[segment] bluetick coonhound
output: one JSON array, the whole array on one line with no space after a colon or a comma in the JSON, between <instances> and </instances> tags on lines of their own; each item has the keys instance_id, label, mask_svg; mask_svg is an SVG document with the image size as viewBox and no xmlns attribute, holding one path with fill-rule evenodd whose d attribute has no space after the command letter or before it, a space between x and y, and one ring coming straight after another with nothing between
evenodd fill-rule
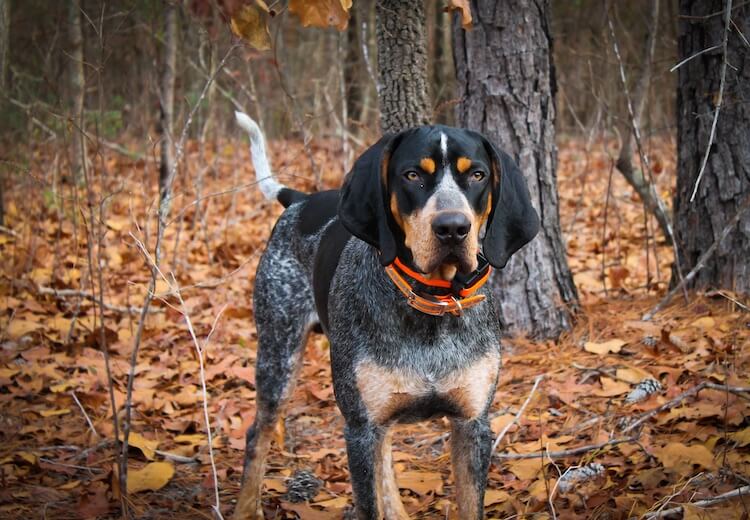
<instances>
[{"instance_id":1,"label":"bluetick coonhound","mask_svg":"<svg viewBox=\"0 0 750 520\"><path fill-rule=\"evenodd\" d=\"M256 378L257 408L255 421L247 433L243 480L234 518L262 518L261 490L265 461L277 421L295 385L308 332L319 327L329 337L334 393L346 425L344 433L358 519L407 519L391 464L391 425L446 415L452 423L452 455L459 518L476 519L483 517L483 499L490 459L491 433L487 417L500 369L499 321L489 292L482 288L492 266L502 269L511 255L534 237L540 227L523 176L510 157L477 132L443 126L422 126L384 137L359 157L340 189L307 194L285 187L273 177L266 155L264 138L256 124L246 114L236 113L238 123L250 136L252 157L260 189L267 198L277 200L287 208L277 222L258 267L254 293L254 309L258 335Z\"/></svg>"}]
</instances>

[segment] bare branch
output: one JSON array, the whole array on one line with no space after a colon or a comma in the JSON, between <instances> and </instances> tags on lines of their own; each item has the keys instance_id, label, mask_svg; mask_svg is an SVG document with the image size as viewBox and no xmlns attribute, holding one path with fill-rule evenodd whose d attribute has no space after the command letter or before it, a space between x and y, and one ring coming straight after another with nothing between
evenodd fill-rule
<instances>
[{"instance_id":1,"label":"bare branch","mask_svg":"<svg viewBox=\"0 0 750 520\"><path fill-rule=\"evenodd\" d=\"M748 197L731 220L727 224L722 230L720 235L704 253L700 257L693 268L676 286L672 288L662 300L650 311L641 317L645 321L649 321L669 303L677 292L684 289L694 279L697 274L705 265L714 253L720 244L750 209L750 197Z\"/></svg>"},{"instance_id":2,"label":"bare branch","mask_svg":"<svg viewBox=\"0 0 750 520\"><path fill-rule=\"evenodd\" d=\"M517 454L519 453L509 453L496 455L497 459L508 460L528 459L549 457L550 459L557 458L561 458L579 455L605 447L626 443L632 443L638 441L638 436L625 438L613 439L601 443L583 446L566 450L554 452L545 451Z\"/></svg>"},{"instance_id":3,"label":"bare branch","mask_svg":"<svg viewBox=\"0 0 750 520\"><path fill-rule=\"evenodd\" d=\"M545 374L540 374L535 379L534 384L526 400L521 407L512 421L504 427L502 431L498 435L493 444L491 452L494 452L501 441L511 426L517 423L524 412L542 379L545 377Z\"/></svg>"},{"instance_id":4,"label":"bare branch","mask_svg":"<svg viewBox=\"0 0 750 520\"><path fill-rule=\"evenodd\" d=\"M694 201L701 180L702 180L715 136L716 128L720 110L722 105L725 84L727 63L727 46L732 7L732 0L727 0L726 6L724 35L722 45L722 51L723 55L720 76L720 83L718 96L710 133L709 140L703 160L698 174L692 194L690 198L690 202Z\"/></svg>"},{"instance_id":5,"label":"bare branch","mask_svg":"<svg viewBox=\"0 0 750 520\"><path fill-rule=\"evenodd\" d=\"M699 508L707 507L728 500L750 494L750 485L747 485L729 492L707 499L694 502L690 502L686 504ZM666 517L672 515L682 514L684 506L681 505L673 508L645 515L645 519L649 520Z\"/></svg>"}]
</instances>

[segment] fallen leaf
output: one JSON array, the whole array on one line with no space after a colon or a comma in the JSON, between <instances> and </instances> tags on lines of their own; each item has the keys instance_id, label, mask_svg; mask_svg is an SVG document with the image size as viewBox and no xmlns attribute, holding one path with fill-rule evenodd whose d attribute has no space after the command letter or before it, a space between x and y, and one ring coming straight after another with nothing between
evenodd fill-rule
<instances>
[{"instance_id":1,"label":"fallen leaf","mask_svg":"<svg viewBox=\"0 0 750 520\"><path fill-rule=\"evenodd\" d=\"M418 494L423 495L432 492L439 494L443 494L443 483L442 476L438 473L434 472L412 471L407 471L397 474L397 481L400 489L407 489L413 491Z\"/></svg>"},{"instance_id":2,"label":"fallen leaf","mask_svg":"<svg viewBox=\"0 0 750 520\"><path fill-rule=\"evenodd\" d=\"M600 355L605 355L611 353L618 353L627 342L616 338L602 343L590 342L586 342L584 346L584 350Z\"/></svg>"},{"instance_id":3,"label":"fallen leaf","mask_svg":"<svg viewBox=\"0 0 750 520\"><path fill-rule=\"evenodd\" d=\"M494 504L498 504L506 502L512 499L511 498L510 494L505 491L498 489L488 489L485 493L484 502L484 506L487 507Z\"/></svg>"},{"instance_id":4,"label":"fallen leaf","mask_svg":"<svg viewBox=\"0 0 750 520\"><path fill-rule=\"evenodd\" d=\"M174 474L174 467L169 462L153 462L138 470L129 470L127 476L127 489L128 493L135 493L146 490L158 490L165 486L171 479Z\"/></svg>"},{"instance_id":5,"label":"fallen leaf","mask_svg":"<svg viewBox=\"0 0 750 520\"><path fill-rule=\"evenodd\" d=\"M660 448L654 448L653 453L666 469L672 472L682 476L692 475L696 465L704 469L712 470L716 468L716 464L713 459L713 455L705 446L698 444L688 446L678 442L672 442Z\"/></svg>"},{"instance_id":6,"label":"fallen leaf","mask_svg":"<svg viewBox=\"0 0 750 520\"><path fill-rule=\"evenodd\" d=\"M629 384L625 382L612 379L608 377L603 376L599 379L603 388L594 390L593 395L601 397L614 397L629 392L631 388Z\"/></svg>"}]
</instances>

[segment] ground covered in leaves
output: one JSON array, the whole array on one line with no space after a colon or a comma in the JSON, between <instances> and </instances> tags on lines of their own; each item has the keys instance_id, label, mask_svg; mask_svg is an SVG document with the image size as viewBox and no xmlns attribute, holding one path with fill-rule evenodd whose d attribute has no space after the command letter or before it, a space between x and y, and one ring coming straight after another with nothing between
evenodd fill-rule
<instances>
[{"instance_id":1,"label":"ground covered in leaves","mask_svg":"<svg viewBox=\"0 0 750 520\"><path fill-rule=\"evenodd\" d=\"M508 341L492 417L495 435L510 425L493 458L485 502L489 518L636 518L747 486L750 476L750 426L747 388L750 384L750 316L746 300L725 292L678 298L650 323L640 319L666 291L672 255L652 222L646 223L639 200L614 172L615 144L562 139L559 166L562 225L582 305L575 329L556 342ZM47 145L8 152L6 162L17 171L7 197L6 227L0 238L0 518L112 518L120 516L109 384L102 345L110 354L114 397L122 420L128 369L151 269L141 247L154 251L157 165L150 153L136 160L105 148L91 155L91 190L64 182L67 161L63 150ZM228 517L239 487L245 432L254 415L254 363L256 344L251 298L256 262L281 208L263 201L253 186L246 147L238 140L204 150L194 143L188 148L166 234L156 299L145 325L135 373L128 501L136 518L211 518L216 495L204 419L199 360L186 317L203 349L220 509ZM312 335L296 391L270 457L264 495L267 518L339 519L351 513L351 496L340 416L333 401L326 338ZM393 456L403 499L413 518L455 518L447 422L439 420L397 429ZM295 142L271 143L271 156L281 179L303 189L338 185L343 167L338 142L313 142L307 150ZM670 200L674 171L672 142L652 141L649 152L661 193ZM747 518L750 498L723 501L710 508L684 507L685 518ZM105 291L103 332L92 297L92 279L98 295L100 274Z\"/></svg>"}]
</instances>

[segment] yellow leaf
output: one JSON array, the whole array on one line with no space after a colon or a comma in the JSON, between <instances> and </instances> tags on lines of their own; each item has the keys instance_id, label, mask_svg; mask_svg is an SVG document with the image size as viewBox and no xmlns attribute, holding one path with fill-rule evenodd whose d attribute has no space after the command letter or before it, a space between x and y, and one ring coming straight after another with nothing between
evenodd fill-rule
<instances>
[{"instance_id":1,"label":"yellow leaf","mask_svg":"<svg viewBox=\"0 0 750 520\"><path fill-rule=\"evenodd\" d=\"M630 385L622 381L617 381L613 379L603 376L600 380L602 386L602 390L594 390L592 394L601 397L611 397L623 394L630 391Z\"/></svg>"},{"instance_id":2,"label":"yellow leaf","mask_svg":"<svg viewBox=\"0 0 750 520\"><path fill-rule=\"evenodd\" d=\"M128 493L135 493L140 491L149 490L155 491L162 488L167 484L174 474L174 469L171 463L165 462L155 462L147 464L144 468L137 470L129 470L127 477L127 489Z\"/></svg>"},{"instance_id":3,"label":"yellow leaf","mask_svg":"<svg viewBox=\"0 0 750 520\"><path fill-rule=\"evenodd\" d=\"M262 9L254 2L243 5L230 19L230 25L233 33L247 41L249 45L258 50L266 50L271 49L270 38L265 19L266 16Z\"/></svg>"},{"instance_id":4,"label":"yellow leaf","mask_svg":"<svg viewBox=\"0 0 750 520\"><path fill-rule=\"evenodd\" d=\"M411 471L398 473L397 478L399 489L408 489L422 495L432 492L438 494L442 494L443 490L443 482L442 477L439 473L433 472Z\"/></svg>"},{"instance_id":5,"label":"yellow leaf","mask_svg":"<svg viewBox=\"0 0 750 520\"><path fill-rule=\"evenodd\" d=\"M36 464L38 459L36 455L30 452L24 451L22 451L15 454L19 457L30 464Z\"/></svg>"},{"instance_id":6,"label":"yellow leaf","mask_svg":"<svg viewBox=\"0 0 750 520\"><path fill-rule=\"evenodd\" d=\"M69 413L72 411L68 408L65 408L61 409L57 409L45 410L39 411L39 414L43 417L49 417L53 416L64 415Z\"/></svg>"},{"instance_id":7,"label":"yellow leaf","mask_svg":"<svg viewBox=\"0 0 750 520\"><path fill-rule=\"evenodd\" d=\"M25 335L40 329L42 328L42 324L31 321L19 319L14 319L7 328L6 333L10 339L18 339Z\"/></svg>"},{"instance_id":8,"label":"yellow leaf","mask_svg":"<svg viewBox=\"0 0 750 520\"><path fill-rule=\"evenodd\" d=\"M690 326L698 328L705 330L713 329L716 324L714 318L707 316L696 319L690 325Z\"/></svg>"},{"instance_id":9,"label":"yellow leaf","mask_svg":"<svg viewBox=\"0 0 750 520\"><path fill-rule=\"evenodd\" d=\"M616 372L616 377L621 380L631 384L636 384L640 382L645 379L652 378L654 377L647 371L640 368L631 366L631 367L618 368Z\"/></svg>"},{"instance_id":10,"label":"yellow leaf","mask_svg":"<svg viewBox=\"0 0 750 520\"><path fill-rule=\"evenodd\" d=\"M265 489L283 493L287 491L286 485L282 479L274 478L263 478L263 485Z\"/></svg>"},{"instance_id":11,"label":"yellow leaf","mask_svg":"<svg viewBox=\"0 0 750 520\"><path fill-rule=\"evenodd\" d=\"M72 480L58 487L57 489L62 490L68 490L73 489L77 487L81 484L81 480Z\"/></svg>"},{"instance_id":12,"label":"yellow leaf","mask_svg":"<svg viewBox=\"0 0 750 520\"><path fill-rule=\"evenodd\" d=\"M472 28L472 16L469 1L467 0L449 0L449 4L446 8L446 11L457 11L460 13L462 24L463 29L468 30Z\"/></svg>"},{"instance_id":13,"label":"yellow leaf","mask_svg":"<svg viewBox=\"0 0 750 520\"><path fill-rule=\"evenodd\" d=\"M75 386L75 383L67 381L61 383L53 385L50 386L50 390L54 393L60 393L65 392L70 388Z\"/></svg>"},{"instance_id":14,"label":"yellow leaf","mask_svg":"<svg viewBox=\"0 0 750 520\"><path fill-rule=\"evenodd\" d=\"M288 7L290 12L298 16L303 27L307 27L311 26L316 27L325 28L333 26L342 31L347 28L349 17L349 10L352 5L352 0L290 0Z\"/></svg>"},{"instance_id":15,"label":"yellow leaf","mask_svg":"<svg viewBox=\"0 0 750 520\"><path fill-rule=\"evenodd\" d=\"M151 440L147 439L138 433L136 432L130 432L128 439L129 446L140 449L145 457L149 460L153 460L155 455L155 451L159 444L159 440Z\"/></svg>"},{"instance_id":16,"label":"yellow leaf","mask_svg":"<svg viewBox=\"0 0 750 520\"><path fill-rule=\"evenodd\" d=\"M508 465L510 470L515 476L521 480L528 480L534 478L542 468L542 463L540 459L518 459L520 460L511 461Z\"/></svg>"},{"instance_id":17,"label":"yellow leaf","mask_svg":"<svg viewBox=\"0 0 750 520\"><path fill-rule=\"evenodd\" d=\"M627 342L617 338L602 343L590 342L585 342L584 348L586 351L601 355L605 355L611 353L618 353Z\"/></svg>"},{"instance_id":18,"label":"yellow leaf","mask_svg":"<svg viewBox=\"0 0 750 520\"><path fill-rule=\"evenodd\" d=\"M693 466L696 465L706 469L712 470L716 468L712 453L704 446L699 444L688 446L681 443L674 442L660 448L654 448L653 452L665 468L673 472L682 476L690 475L694 473Z\"/></svg>"},{"instance_id":19,"label":"yellow leaf","mask_svg":"<svg viewBox=\"0 0 750 520\"><path fill-rule=\"evenodd\" d=\"M327 509L340 509L346 507L349 501L349 500L345 495L340 497L334 498L326 500L319 502L315 502L315 505L320 506Z\"/></svg>"},{"instance_id":20,"label":"yellow leaf","mask_svg":"<svg viewBox=\"0 0 750 520\"><path fill-rule=\"evenodd\" d=\"M728 434L727 438L737 443L741 447L747 446L750 442L750 427L749 427L742 430Z\"/></svg>"},{"instance_id":21,"label":"yellow leaf","mask_svg":"<svg viewBox=\"0 0 750 520\"><path fill-rule=\"evenodd\" d=\"M506 492L502 490L496 489L488 489L485 493L484 502L484 506L487 507L494 504L498 504L506 502L511 500L511 496Z\"/></svg>"}]
</instances>

